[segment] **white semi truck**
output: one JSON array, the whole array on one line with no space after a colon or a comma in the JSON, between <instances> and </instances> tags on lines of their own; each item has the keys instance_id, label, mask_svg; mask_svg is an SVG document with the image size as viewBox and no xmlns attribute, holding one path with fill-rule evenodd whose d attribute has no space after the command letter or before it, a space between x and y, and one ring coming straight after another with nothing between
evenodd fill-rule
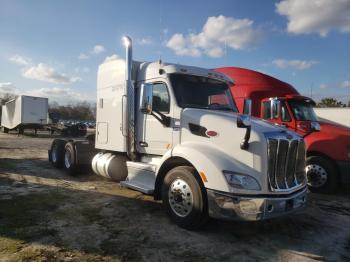
<instances>
[{"instance_id":1,"label":"white semi truck","mask_svg":"<svg viewBox=\"0 0 350 262\"><path fill-rule=\"evenodd\" d=\"M121 185L148 194L152 194L156 200L161 200L170 217L180 226L189 229L197 228L204 224L208 217L227 219L260 220L287 214L305 206L307 192L305 174L305 151L303 139L297 134L246 115L239 114L230 94L229 87L233 80L223 74L202 68L158 62L140 62L132 60L132 43L130 37L125 37L126 51L126 60L116 60L103 63L99 66L97 84L97 103L96 134L84 140L54 140L49 151L49 160L58 168L64 168L71 174L75 174L83 165L91 165L95 173L119 181ZM247 108L249 112L250 104L247 100Z\"/></svg>"}]
</instances>

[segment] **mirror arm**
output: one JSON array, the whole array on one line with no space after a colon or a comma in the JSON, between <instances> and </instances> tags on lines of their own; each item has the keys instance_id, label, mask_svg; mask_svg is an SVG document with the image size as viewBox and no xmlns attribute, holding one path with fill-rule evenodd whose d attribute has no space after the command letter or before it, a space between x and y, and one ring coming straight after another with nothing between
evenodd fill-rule
<instances>
[{"instance_id":1,"label":"mirror arm","mask_svg":"<svg viewBox=\"0 0 350 262\"><path fill-rule=\"evenodd\" d=\"M165 126L168 127L170 126L170 117L166 116L162 113L157 110L153 110L151 114L153 116L160 122ZM159 115L154 114L154 112L158 114Z\"/></svg>"},{"instance_id":2,"label":"mirror arm","mask_svg":"<svg viewBox=\"0 0 350 262\"><path fill-rule=\"evenodd\" d=\"M251 126L247 126L249 127L246 127L246 132L244 138L241 143L240 146L241 149L244 150L248 150L249 148L249 142L251 131Z\"/></svg>"}]
</instances>

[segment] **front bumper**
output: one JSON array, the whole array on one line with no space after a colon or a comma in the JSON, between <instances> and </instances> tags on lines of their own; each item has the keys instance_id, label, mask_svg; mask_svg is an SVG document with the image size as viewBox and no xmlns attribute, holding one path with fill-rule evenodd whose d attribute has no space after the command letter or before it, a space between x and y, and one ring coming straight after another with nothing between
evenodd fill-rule
<instances>
[{"instance_id":1,"label":"front bumper","mask_svg":"<svg viewBox=\"0 0 350 262\"><path fill-rule=\"evenodd\" d=\"M350 161L337 161L337 165L339 170L341 183L348 184L350 184Z\"/></svg>"},{"instance_id":2,"label":"front bumper","mask_svg":"<svg viewBox=\"0 0 350 262\"><path fill-rule=\"evenodd\" d=\"M208 202L209 206L209 216L215 218L227 220L262 220L280 216L299 210L305 207L307 195L307 189L306 187L299 191L287 196L273 196L253 197L235 195L231 193L226 193L213 190L207 189Z\"/></svg>"}]
</instances>

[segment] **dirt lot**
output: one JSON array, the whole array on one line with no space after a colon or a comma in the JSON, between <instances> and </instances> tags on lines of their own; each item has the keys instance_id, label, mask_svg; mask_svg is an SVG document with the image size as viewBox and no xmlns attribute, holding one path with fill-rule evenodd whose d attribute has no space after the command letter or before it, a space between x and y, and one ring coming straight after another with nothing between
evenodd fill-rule
<instances>
[{"instance_id":1,"label":"dirt lot","mask_svg":"<svg viewBox=\"0 0 350 262\"><path fill-rule=\"evenodd\" d=\"M342 189L338 195L328 196L310 194L310 200L307 209L301 213L278 219L256 223L212 221L200 232L190 232L173 225L162 209L160 202L156 202L150 197L137 192L121 188L118 184L88 173L75 177L67 176L63 171L54 169L47 160L47 151L52 139L23 136L0 133L0 261L153 261L260 261L264 260L279 261L350 261L350 189Z\"/></svg>"}]
</instances>

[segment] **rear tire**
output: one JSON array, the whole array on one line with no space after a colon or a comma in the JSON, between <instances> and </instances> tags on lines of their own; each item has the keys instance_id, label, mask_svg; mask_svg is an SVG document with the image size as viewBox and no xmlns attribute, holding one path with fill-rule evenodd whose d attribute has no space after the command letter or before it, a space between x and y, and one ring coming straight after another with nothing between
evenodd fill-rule
<instances>
[{"instance_id":1,"label":"rear tire","mask_svg":"<svg viewBox=\"0 0 350 262\"><path fill-rule=\"evenodd\" d=\"M320 156L311 156L307 158L306 171L308 182L309 189L313 192L318 193L323 193L327 194L334 193L338 186L338 179L337 172L336 168L332 162L325 158Z\"/></svg>"},{"instance_id":2,"label":"rear tire","mask_svg":"<svg viewBox=\"0 0 350 262\"><path fill-rule=\"evenodd\" d=\"M180 166L172 169L165 176L162 187L162 196L163 206L173 221L182 228L193 230L200 228L205 224L208 218L208 204L206 192L204 186L199 178L195 169L189 166Z\"/></svg>"},{"instance_id":3,"label":"rear tire","mask_svg":"<svg viewBox=\"0 0 350 262\"><path fill-rule=\"evenodd\" d=\"M59 139L55 139L52 143L50 153L50 158L52 163L54 167L58 168L62 168L63 167L64 153L64 149L66 142L63 140Z\"/></svg>"},{"instance_id":4,"label":"rear tire","mask_svg":"<svg viewBox=\"0 0 350 262\"><path fill-rule=\"evenodd\" d=\"M76 175L79 171L79 166L77 165L75 147L74 149L74 144L71 142L67 142L64 149L64 159L63 163L64 167L68 174L72 176Z\"/></svg>"}]
</instances>

